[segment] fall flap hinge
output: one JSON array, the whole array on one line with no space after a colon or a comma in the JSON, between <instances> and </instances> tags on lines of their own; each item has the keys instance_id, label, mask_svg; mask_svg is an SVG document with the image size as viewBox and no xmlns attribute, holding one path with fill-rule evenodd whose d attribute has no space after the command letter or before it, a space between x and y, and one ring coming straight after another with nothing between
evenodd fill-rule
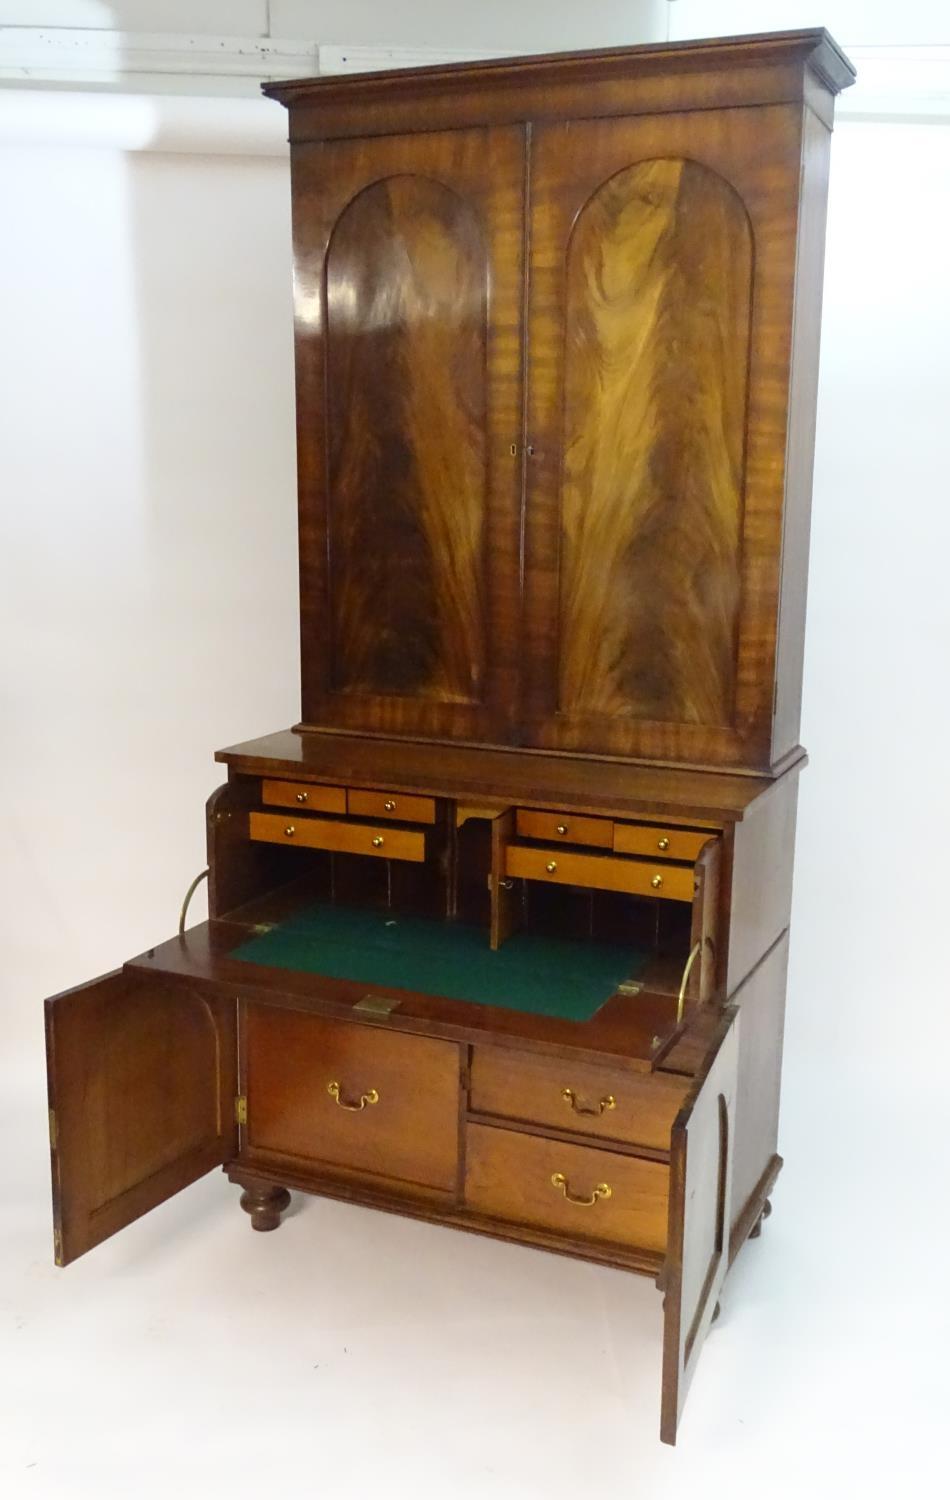
<instances>
[{"instance_id":1,"label":"fall flap hinge","mask_svg":"<svg viewBox=\"0 0 950 1500\"><path fill-rule=\"evenodd\" d=\"M56 1152L58 1135L57 1128L57 1120L55 1110L51 1108L48 1112L49 1129L50 1150Z\"/></svg>"},{"instance_id":2,"label":"fall flap hinge","mask_svg":"<svg viewBox=\"0 0 950 1500\"><path fill-rule=\"evenodd\" d=\"M240 1125L246 1125L247 1121L247 1101L246 1096L240 1095L235 1097L234 1108L235 1122Z\"/></svg>"}]
</instances>

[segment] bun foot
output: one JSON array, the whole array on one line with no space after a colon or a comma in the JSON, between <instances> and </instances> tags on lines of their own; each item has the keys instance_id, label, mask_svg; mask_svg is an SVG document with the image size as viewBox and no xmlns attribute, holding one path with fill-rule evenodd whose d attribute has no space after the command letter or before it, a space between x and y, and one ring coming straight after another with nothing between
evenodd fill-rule
<instances>
[{"instance_id":1,"label":"bun foot","mask_svg":"<svg viewBox=\"0 0 950 1500\"><path fill-rule=\"evenodd\" d=\"M291 1196L286 1188L274 1186L253 1186L242 1191L240 1202L242 1209L251 1216L251 1227L258 1231L271 1231L279 1227L282 1214L290 1204Z\"/></svg>"},{"instance_id":2,"label":"bun foot","mask_svg":"<svg viewBox=\"0 0 950 1500\"><path fill-rule=\"evenodd\" d=\"M772 1211L772 1206L770 1200L766 1199L764 1203L760 1214L749 1234L749 1239L757 1239L761 1234L763 1225L765 1221L770 1215Z\"/></svg>"}]
</instances>

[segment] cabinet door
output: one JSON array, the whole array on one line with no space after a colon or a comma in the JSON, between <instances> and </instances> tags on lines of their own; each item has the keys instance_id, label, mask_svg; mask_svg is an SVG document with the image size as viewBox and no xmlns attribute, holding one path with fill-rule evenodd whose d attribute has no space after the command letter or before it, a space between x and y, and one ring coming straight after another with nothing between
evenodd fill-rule
<instances>
[{"instance_id":1,"label":"cabinet door","mask_svg":"<svg viewBox=\"0 0 950 1500\"><path fill-rule=\"evenodd\" d=\"M517 126L299 145L293 157L304 722L395 735L504 739L517 712L522 412L521 408L524 132Z\"/></svg>"},{"instance_id":2,"label":"cabinet door","mask_svg":"<svg viewBox=\"0 0 950 1500\"><path fill-rule=\"evenodd\" d=\"M235 1154L234 1097L236 1093L235 1001L209 1000L186 987L117 972L45 1002L56 1264L67 1264Z\"/></svg>"},{"instance_id":3,"label":"cabinet door","mask_svg":"<svg viewBox=\"0 0 950 1500\"><path fill-rule=\"evenodd\" d=\"M675 1444L678 1423L704 1339L712 1322L729 1263L729 1237L732 1218L735 1101L737 1084L739 1013L727 1011L703 1069L674 1123L671 1142L669 1220L665 1271L663 1385L662 1390L661 1439Z\"/></svg>"},{"instance_id":4,"label":"cabinet door","mask_svg":"<svg viewBox=\"0 0 950 1500\"><path fill-rule=\"evenodd\" d=\"M786 400L799 174L800 116L782 107L584 121L538 127L532 141L531 182L526 587L526 713L528 742L541 746L676 761L749 764L768 763L780 559Z\"/></svg>"}]
</instances>

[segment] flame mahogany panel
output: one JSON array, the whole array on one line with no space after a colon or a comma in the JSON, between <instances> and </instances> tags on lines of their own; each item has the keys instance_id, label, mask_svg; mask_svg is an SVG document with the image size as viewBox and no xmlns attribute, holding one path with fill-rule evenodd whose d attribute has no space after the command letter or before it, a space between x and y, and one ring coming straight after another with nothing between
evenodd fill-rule
<instances>
[{"instance_id":1,"label":"flame mahogany panel","mask_svg":"<svg viewBox=\"0 0 950 1500\"><path fill-rule=\"evenodd\" d=\"M295 228L304 716L305 723L383 733L469 739L510 739L518 701L518 670L524 131L507 128L459 131L298 147L293 158Z\"/></svg>"},{"instance_id":2,"label":"flame mahogany panel","mask_svg":"<svg viewBox=\"0 0 950 1500\"><path fill-rule=\"evenodd\" d=\"M564 449L561 515L559 709L566 714L608 715L676 723L729 724L733 709L752 252L750 225L741 201L725 180L698 163L668 158L642 162L613 176L591 197L574 224L567 259Z\"/></svg>"},{"instance_id":3,"label":"flame mahogany panel","mask_svg":"<svg viewBox=\"0 0 950 1500\"><path fill-rule=\"evenodd\" d=\"M532 137L528 424L533 453L528 465L525 584L525 723L528 744L690 763L768 765L780 562L790 322L794 279L802 115L792 107L540 125Z\"/></svg>"}]
</instances>

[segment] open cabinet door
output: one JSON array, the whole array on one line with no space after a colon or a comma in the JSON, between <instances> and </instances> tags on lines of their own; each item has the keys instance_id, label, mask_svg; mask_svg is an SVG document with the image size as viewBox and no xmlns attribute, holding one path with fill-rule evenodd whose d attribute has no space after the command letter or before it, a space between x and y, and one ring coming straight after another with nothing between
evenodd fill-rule
<instances>
[{"instance_id":1,"label":"open cabinet door","mask_svg":"<svg viewBox=\"0 0 950 1500\"><path fill-rule=\"evenodd\" d=\"M48 1000L45 1007L56 1264L64 1266L235 1154L236 1031L234 999L208 998L185 986L119 971Z\"/></svg>"},{"instance_id":2,"label":"open cabinet door","mask_svg":"<svg viewBox=\"0 0 950 1500\"><path fill-rule=\"evenodd\" d=\"M665 1274L665 1312L661 1432L663 1442L675 1444L678 1423L696 1363L714 1314L729 1263L735 1106L738 1064L739 1012L727 1009L702 1068L675 1121L672 1129L668 1246Z\"/></svg>"}]
</instances>

